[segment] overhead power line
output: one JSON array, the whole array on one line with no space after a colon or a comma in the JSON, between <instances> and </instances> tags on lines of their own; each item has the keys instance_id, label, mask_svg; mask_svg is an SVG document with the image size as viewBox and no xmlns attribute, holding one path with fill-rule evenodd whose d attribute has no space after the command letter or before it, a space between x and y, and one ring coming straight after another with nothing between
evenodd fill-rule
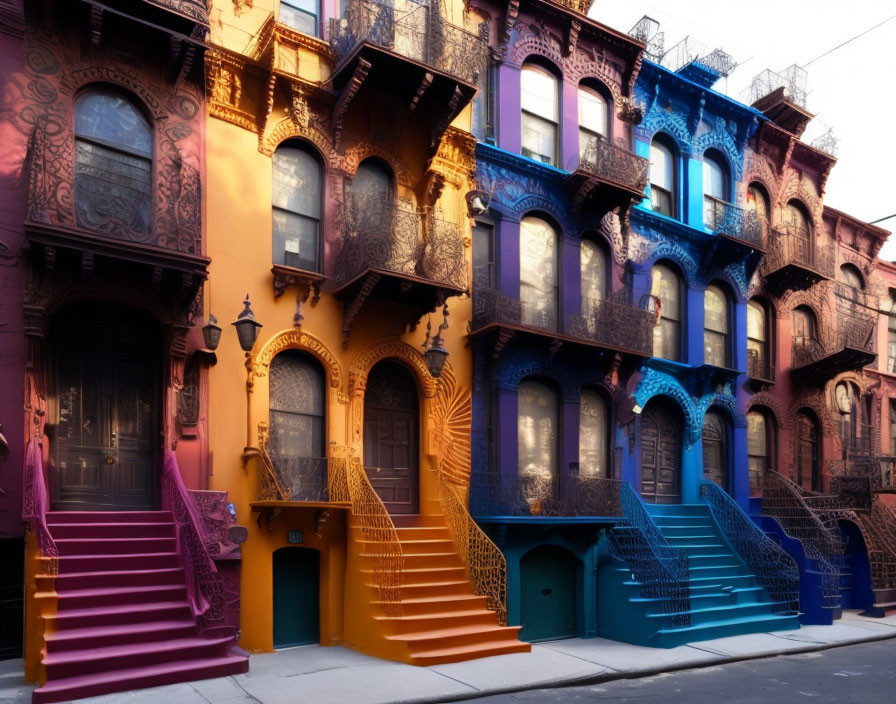
<instances>
[{"instance_id":1,"label":"overhead power line","mask_svg":"<svg viewBox=\"0 0 896 704\"><path fill-rule=\"evenodd\" d=\"M887 220L896 217L896 213L895 213L888 216L872 221L871 221L867 224L876 224Z\"/></svg>"},{"instance_id":2,"label":"overhead power line","mask_svg":"<svg viewBox=\"0 0 896 704\"><path fill-rule=\"evenodd\" d=\"M885 19L872 27L849 39L809 61L801 66L801 68L805 68L816 61L830 54L848 44L860 38L886 23L896 18L896 14L895 14Z\"/></svg>"}]
</instances>

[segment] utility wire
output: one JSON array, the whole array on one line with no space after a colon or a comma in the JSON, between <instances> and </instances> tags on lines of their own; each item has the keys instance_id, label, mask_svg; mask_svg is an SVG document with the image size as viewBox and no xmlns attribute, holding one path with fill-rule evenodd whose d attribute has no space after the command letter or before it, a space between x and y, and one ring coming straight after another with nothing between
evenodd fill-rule
<instances>
[{"instance_id":1,"label":"utility wire","mask_svg":"<svg viewBox=\"0 0 896 704\"><path fill-rule=\"evenodd\" d=\"M895 213L888 216L872 221L871 221L867 224L874 224L885 221L892 218L896 217L896 213Z\"/></svg>"},{"instance_id":2,"label":"utility wire","mask_svg":"<svg viewBox=\"0 0 896 704\"><path fill-rule=\"evenodd\" d=\"M870 28L851 38L845 41L831 49L816 57L800 67L805 68L816 61L824 57L867 34L886 23L896 18L896 13Z\"/></svg>"}]
</instances>

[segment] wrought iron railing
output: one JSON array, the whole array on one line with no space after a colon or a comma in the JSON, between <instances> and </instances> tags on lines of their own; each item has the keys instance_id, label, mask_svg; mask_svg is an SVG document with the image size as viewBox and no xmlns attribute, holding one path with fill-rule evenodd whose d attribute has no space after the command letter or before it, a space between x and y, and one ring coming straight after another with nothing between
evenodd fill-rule
<instances>
[{"instance_id":1,"label":"wrought iron railing","mask_svg":"<svg viewBox=\"0 0 896 704\"><path fill-rule=\"evenodd\" d=\"M25 455L22 518L28 525L29 529L35 536L40 553L42 573L48 575L58 575L58 550L46 524L46 513L49 508L49 495L43 473L42 450L40 442L36 437L30 440Z\"/></svg>"},{"instance_id":2,"label":"wrought iron railing","mask_svg":"<svg viewBox=\"0 0 896 704\"><path fill-rule=\"evenodd\" d=\"M794 336L792 350L792 367L797 368L813 363L839 351L849 348L863 350L869 353L875 353L875 318L860 311L850 312L841 309L838 313L835 332L824 340L809 336Z\"/></svg>"},{"instance_id":3,"label":"wrought iron railing","mask_svg":"<svg viewBox=\"0 0 896 704\"><path fill-rule=\"evenodd\" d=\"M590 315L572 315L567 320L566 333L573 337L596 342L601 344L635 351L647 356L651 355L653 346L653 332L656 318L654 313L647 309L646 303L640 307L633 305L633 293L627 288L602 299L586 299Z\"/></svg>"},{"instance_id":4,"label":"wrought iron railing","mask_svg":"<svg viewBox=\"0 0 896 704\"><path fill-rule=\"evenodd\" d=\"M849 311L857 309L865 309L867 315L877 317L879 309L879 298L862 290L844 282L838 281L834 285L834 291L838 308L845 309Z\"/></svg>"},{"instance_id":5,"label":"wrought iron railing","mask_svg":"<svg viewBox=\"0 0 896 704\"><path fill-rule=\"evenodd\" d=\"M183 483L174 452L166 449L162 473L162 485L163 507L171 511L175 523L177 548L184 566L188 599L200 630L204 631L223 625L226 615L225 584L206 548L203 538L203 522L199 515L193 498Z\"/></svg>"},{"instance_id":6,"label":"wrought iron railing","mask_svg":"<svg viewBox=\"0 0 896 704\"><path fill-rule=\"evenodd\" d=\"M886 489L896 488L896 456L873 454L876 447L876 439L872 439L869 443L873 446L872 455L854 454L847 459L833 460L828 463L828 472L832 482L838 481L840 486L849 480L855 480L866 481L870 492Z\"/></svg>"},{"instance_id":7,"label":"wrought iron railing","mask_svg":"<svg viewBox=\"0 0 896 704\"><path fill-rule=\"evenodd\" d=\"M148 0L148 4L156 5L205 25L209 25L209 8L210 2L207 0Z\"/></svg>"},{"instance_id":8,"label":"wrought iron railing","mask_svg":"<svg viewBox=\"0 0 896 704\"><path fill-rule=\"evenodd\" d=\"M342 18L331 20L329 35L330 44L340 62L359 45L365 42L385 48L396 54L431 67L474 85L487 65L487 46L481 38L452 23L444 16L440 2L419 3L412 0L397 0L393 3L379 0L349 0Z\"/></svg>"},{"instance_id":9,"label":"wrought iron railing","mask_svg":"<svg viewBox=\"0 0 896 704\"><path fill-rule=\"evenodd\" d=\"M640 192L646 188L647 182L649 161L626 149L615 145L605 139L597 139L589 144L579 157L578 169L587 173L599 179L619 184L633 190Z\"/></svg>"},{"instance_id":10,"label":"wrought iron railing","mask_svg":"<svg viewBox=\"0 0 896 704\"><path fill-rule=\"evenodd\" d=\"M823 518L807 504L801 488L779 473L769 469L764 476L762 513L776 520L787 536L800 542L807 557L815 562L820 576L822 596L822 607L827 608L839 608L841 604L840 591L840 571L838 565L847 549L835 521Z\"/></svg>"},{"instance_id":11,"label":"wrought iron railing","mask_svg":"<svg viewBox=\"0 0 896 704\"><path fill-rule=\"evenodd\" d=\"M336 264L335 283L340 284L346 283L368 269L376 269L392 273L418 277L462 289L467 287L466 264L459 225L440 219L430 208L420 211L407 201L390 199L379 193L347 194L342 210L343 230L342 245Z\"/></svg>"},{"instance_id":12,"label":"wrought iron railing","mask_svg":"<svg viewBox=\"0 0 896 704\"><path fill-rule=\"evenodd\" d=\"M475 594L486 598L487 608L496 611L500 625L507 625L506 596L507 567L505 558L502 552L474 521L467 507L462 489L447 480L440 469L438 474L440 505L451 533L455 548L466 569Z\"/></svg>"},{"instance_id":13,"label":"wrought iron railing","mask_svg":"<svg viewBox=\"0 0 896 704\"><path fill-rule=\"evenodd\" d=\"M361 461L352 448L334 448L334 455L344 458L345 475L352 515L358 522L365 544L363 556L372 560L374 582L382 609L388 616L402 616L401 585L404 560L400 541L393 522L382 501L370 483Z\"/></svg>"},{"instance_id":14,"label":"wrought iron railing","mask_svg":"<svg viewBox=\"0 0 896 704\"><path fill-rule=\"evenodd\" d=\"M763 236L764 232L763 223L754 210L740 208L730 203L708 196L704 196L704 225L715 234L728 236L759 248L764 246Z\"/></svg>"},{"instance_id":15,"label":"wrought iron railing","mask_svg":"<svg viewBox=\"0 0 896 704\"><path fill-rule=\"evenodd\" d=\"M471 482L470 507L474 516L555 517L617 517L622 515L621 501L622 481L599 477L567 476L561 484L557 478L537 474L505 475L496 472L474 473Z\"/></svg>"},{"instance_id":16,"label":"wrought iron railing","mask_svg":"<svg viewBox=\"0 0 896 704\"><path fill-rule=\"evenodd\" d=\"M896 513L893 508L882 502L878 497L873 497L871 512L856 514L861 524L869 558L872 585L875 589L884 590L896 589Z\"/></svg>"},{"instance_id":17,"label":"wrought iron railing","mask_svg":"<svg viewBox=\"0 0 896 704\"><path fill-rule=\"evenodd\" d=\"M686 627L690 625L690 590L688 556L684 551L670 546L646 509L641 499L628 482L623 482L620 490L621 508L626 521L609 532L609 543L611 554L623 562L640 584L641 595L645 598L659 598L658 606L664 613L669 614L675 627Z\"/></svg>"},{"instance_id":18,"label":"wrought iron railing","mask_svg":"<svg viewBox=\"0 0 896 704\"><path fill-rule=\"evenodd\" d=\"M722 530L728 542L745 562L770 596L774 613L797 613L799 609L799 570L793 559L750 520L740 507L723 489L713 482L701 481L700 490L703 498L709 506L716 521Z\"/></svg>"},{"instance_id":19,"label":"wrought iron railing","mask_svg":"<svg viewBox=\"0 0 896 704\"><path fill-rule=\"evenodd\" d=\"M813 270L828 278L834 278L834 258L832 250L821 248L808 232L799 227L786 224L782 224L769 230L768 237L768 250L761 269L763 274L767 275L790 265L798 265Z\"/></svg>"}]
</instances>

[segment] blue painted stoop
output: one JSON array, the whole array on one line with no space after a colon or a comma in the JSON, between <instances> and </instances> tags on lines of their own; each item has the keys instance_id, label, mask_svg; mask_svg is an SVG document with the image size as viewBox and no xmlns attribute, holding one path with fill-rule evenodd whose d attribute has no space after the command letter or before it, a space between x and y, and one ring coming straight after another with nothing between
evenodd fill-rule
<instances>
[{"instance_id":1,"label":"blue painted stoop","mask_svg":"<svg viewBox=\"0 0 896 704\"><path fill-rule=\"evenodd\" d=\"M707 504L663 505L646 505L647 510L669 547L683 552L688 558L689 593L687 614L670 609L670 600L655 596L645 596L644 584L636 580L624 562L615 559L599 571L599 636L652 647L674 647L685 643L729 636L800 628L798 614L777 614L767 591L724 537Z\"/></svg>"}]
</instances>

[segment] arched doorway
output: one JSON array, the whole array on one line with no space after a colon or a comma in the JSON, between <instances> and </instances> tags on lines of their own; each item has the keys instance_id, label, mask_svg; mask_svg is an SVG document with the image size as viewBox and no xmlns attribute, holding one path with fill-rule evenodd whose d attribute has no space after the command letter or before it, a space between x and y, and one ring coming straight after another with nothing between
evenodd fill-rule
<instances>
[{"instance_id":1,"label":"arched doorway","mask_svg":"<svg viewBox=\"0 0 896 704\"><path fill-rule=\"evenodd\" d=\"M275 648L280 648L320 642L319 616L319 553L313 549L294 547L277 549L273 554L273 643Z\"/></svg>"},{"instance_id":2,"label":"arched doorway","mask_svg":"<svg viewBox=\"0 0 896 704\"><path fill-rule=\"evenodd\" d=\"M717 411L710 409L705 414L702 432L703 466L703 475L704 479L714 482L724 490L728 492L728 441L726 424L722 415Z\"/></svg>"},{"instance_id":3,"label":"arched doorway","mask_svg":"<svg viewBox=\"0 0 896 704\"><path fill-rule=\"evenodd\" d=\"M119 307L92 304L67 309L56 316L52 329L53 424L51 482L53 508L57 510L80 510L151 509L158 505L158 465L160 418L160 336L157 322L145 314Z\"/></svg>"},{"instance_id":4,"label":"arched doorway","mask_svg":"<svg viewBox=\"0 0 896 704\"><path fill-rule=\"evenodd\" d=\"M680 503L681 443L682 425L680 412L673 404L663 400L650 402L642 414L641 423L641 495L644 501L651 503Z\"/></svg>"},{"instance_id":5,"label":"arched doorway","mask_svg":"<svg viewBox=\"0 0 896 704\"><path fill-rule=\"evenodd\" d=\"M802 488L809 491L821 491L819 433L818 422L811 412L805 409L798 412L797 417L797 481Z\"/></svg>"},{"instance_id":6,"label":"arched doorway","mask_svg":"<svg viewBox=\"0 0 896 704\"><path fill-rule=\"evenodd\" d=\"M384 361L377 364L369 374L364 400L364 465L371 484L391 514L414 514L419 512L418 479L418 431L419 427L417 389L414 379L405 367L394 361Z\"/></svg>"},{"instance_id":7,"label":"arched doorway","mask_svg":"<svg viewBox=\"0 0 896 704\"><path fill-rule=\"evenodd\" d=\"M576 587L579 562L570 552L558 546L544 545L531 549L521 560L521 641L532 641L574 637L577 633L576 623L577 593Z\"/></svg>"}]
</instances>

